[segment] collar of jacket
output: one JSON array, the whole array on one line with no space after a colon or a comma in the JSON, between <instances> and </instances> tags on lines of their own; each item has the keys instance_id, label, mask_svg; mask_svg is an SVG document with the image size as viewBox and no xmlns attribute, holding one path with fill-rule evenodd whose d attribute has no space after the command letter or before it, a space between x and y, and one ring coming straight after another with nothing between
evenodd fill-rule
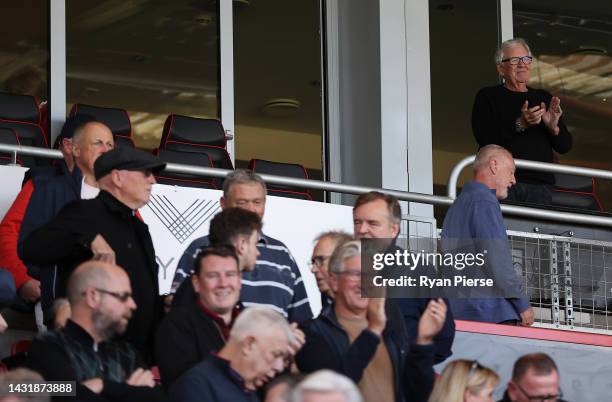
<instances>
[{"instance_id":1,"label":"collar of jacket","mask_svg":"<svg viewBox=\"0 0 612 402\"><path fill-rule=\"evenodd\" d=\"M134 216L134 211L130 208L121 202L108 192L104 190L101 190L97 198L101 200L107 207L111 212L117 213L123 217L130 217Z\"/></svg>"}]
</instances>

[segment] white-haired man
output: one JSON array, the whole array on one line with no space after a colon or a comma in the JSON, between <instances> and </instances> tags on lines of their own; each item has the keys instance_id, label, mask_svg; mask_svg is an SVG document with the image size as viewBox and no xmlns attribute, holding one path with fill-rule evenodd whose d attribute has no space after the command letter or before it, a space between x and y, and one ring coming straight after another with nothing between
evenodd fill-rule
<instances>
[{"instance_id":1,"label":"white-haired man","mask_svg":"<svg viewBox=\"0 0 612 402\"><path fill-rule=\"evenodd\" d=\"M170 388L170 399L175 402L194 402L198 401L217 402L225 401L240 402L253 402L258 401L255 391L264 383L285 369L286 360L291 354L292 331L286 320L278 313L269 308L256 306L248 308L239 315L232 328L227 343L217 354L213 354L181 376Z\"/></svg>"},{"instance_id":2,"label":"white-haired man","mask_svg":"<svg viewBox=\"0 0 612 402\"><path fill-rule=\"evenodd\" d=\"M362 402L361 394L355 384L347 377L330 370L320 370L309 375L295 387L291 394L289 402Z\"/></svg>"},{"instance_id":3,"label":"white-haired man","mask_svg":"<svg viewBox=\"0 0 612 402\"><path fill-rule=\"evenodd\" d=\"M481 89L477 94L474 102L472 114L472 125L474 136L480 148L491 143L505 147L516 159L525 159L553 163L553 150L558 153L566 153L572 148L572 138L563 120L560 99L544 90L528 87L533 56L528 45L523 39L515 38L502 43L495 56L495 61L497 72L503 80L503 84ZM528 170L517 172L518 185L511 190L509 199L525 202L544 204L551 204L551 187L556 182L552 173Z\"/></svg>"}]
</instances>

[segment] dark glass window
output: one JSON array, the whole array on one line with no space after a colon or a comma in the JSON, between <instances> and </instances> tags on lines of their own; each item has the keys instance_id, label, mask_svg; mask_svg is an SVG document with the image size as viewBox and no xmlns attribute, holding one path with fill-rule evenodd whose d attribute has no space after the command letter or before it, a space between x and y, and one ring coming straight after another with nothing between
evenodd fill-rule
<instances>
[{"instance_id":1,"label":"dark glass window","mask_svg":"<svg viewBox=\"0 0 612 402\"><path fill-rule=\"evenodd\" d=\"M219 118L219 45L218 28L219 14L217 0L172 0L102 2L95 0L66 0L67 80L67 95L68 111L75 103L121 108L128 110L132 125L132 135L138 147L151 149L159 145L164 121L170 112L195 117Z\"/></svg>"}]
</instances>

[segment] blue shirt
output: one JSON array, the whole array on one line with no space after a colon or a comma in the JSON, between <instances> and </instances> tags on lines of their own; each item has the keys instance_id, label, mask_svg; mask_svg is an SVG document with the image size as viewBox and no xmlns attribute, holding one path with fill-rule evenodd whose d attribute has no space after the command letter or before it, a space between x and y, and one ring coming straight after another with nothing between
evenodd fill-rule
<instances>
[{"instance_id":1,"label":"blue shirt","mask_svg":"<svg viewBox=\"0 0 612 402\"><path fill-rule=\"evenodd\" d=\"M512 261L512 256L504 223L499 203L494 190L477 181L471 181L465 185L460 195L451 206L444 220L442 232L442 245L445 239L479 239L490 240L504 246L494 248L494 255L489 254L487 258L491 262L487 265L496 284L504 289L506 294L519 295L521 297L503 298L455 298L450 300L452 312L456 319L497 323L508 320L520 320L520 313L526 310L530 305L526 296L524 284L514 271Z\"/></svg>"},{"instance_id":2,"label":"blue shirt","mask_svg":"<svg viewBox=\"0 0 612 402\"><path fill-rule=\"evenodd\" d=\"M243 273L241 296L240 300L245 307L256 305L261 305L269 307L279 312L291 322L300 322L305 321L313 317L302 277L296 262L287 247L281 242L261 233L257 246L260 253L253 271ZM172 294L176 291L185 278L191 275L194 269L195 259L201 248L209 244L208 235L194 240L187 248L178 263L172 286Z\"/></svg>"}]
</instances>

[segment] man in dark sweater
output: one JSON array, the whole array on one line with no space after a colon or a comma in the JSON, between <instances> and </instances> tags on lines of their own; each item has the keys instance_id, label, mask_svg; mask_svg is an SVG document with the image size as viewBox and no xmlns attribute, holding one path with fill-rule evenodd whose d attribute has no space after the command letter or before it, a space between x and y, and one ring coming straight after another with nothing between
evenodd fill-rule
<instances>
[{"instance_id":1,"label":"man in dark sweater","mask_svg":"<svg viewBox=\"0 0 612 402\"><path fill-rule=\"evenodd\" d=\"M527 86L529 81L532 57L529 47L523 39L512 39L502 43L496 54L496 68L503 81L502 85L484 88L477 93L472 112L472 128L479 147L491 144L497 144L509 150L514 158L553 163L553 150L559 153L567 153L572 147L572 138L562 118L563 111L560 106L560 99L543 90L534 89ZM517 201L544 204L551 204L551 189L555 182L553 174L545 172L518 170L516 176L518 183L511 189L508 199Z\"/></svg>"},{"instance_id":2,"label":"man in dark sweater","mask_svg":"<svg viewBox=\"0 0 612 402\"><path fill-rule=\"evenodd\" d=\"M97 261L89 261L80 265L69 278L67 294L72 307L72 317L64 328L46 333L34 341L28 355L26 365L41 374L48 381L76 381L76 396L78 400L107 401L160 401L165 399L162 391L154 383L153 376L132 346L124 342L110 341L114 336L123 333L126 329L133 312L136 308L128 276L121 267Z\"/></svg>"},{"instance_id":3,"label":"man in dark sweater","mask_svg":"<svg viewBox=\"0 0 612 402\"><path fill-rule=\"evenodd\" d=\"M293 334L287 322L280 314L269 308L256 306L248 308L241 313L232 327L227 344L216 354L211 354L202 362L192 368L180 377L170 388L170 397L173 402L197 402L201 401L214 402L228 401L237 402L254 402L258 401L255 391L268 380L284 370L286 360L292 354L290 346Z\"/></svg>"},{"instance_id":4,"label":"man in dark sweater","mask_svg":"<svg viewBox=\"0 0 612 402\"><path fill-rule=\"evenodd\" d=\"M213 351L221 349L229 337L229 332L241 308L238 302L241 288L241 276L238 264L238 258L232 246L214 245L202 249L196 259L196 268L191 280L198 297L197 301L173 308L163 320L156 337L156 356L163 384L168 387L183 373L203 360Z\"/></svg>"}]
</instances>

